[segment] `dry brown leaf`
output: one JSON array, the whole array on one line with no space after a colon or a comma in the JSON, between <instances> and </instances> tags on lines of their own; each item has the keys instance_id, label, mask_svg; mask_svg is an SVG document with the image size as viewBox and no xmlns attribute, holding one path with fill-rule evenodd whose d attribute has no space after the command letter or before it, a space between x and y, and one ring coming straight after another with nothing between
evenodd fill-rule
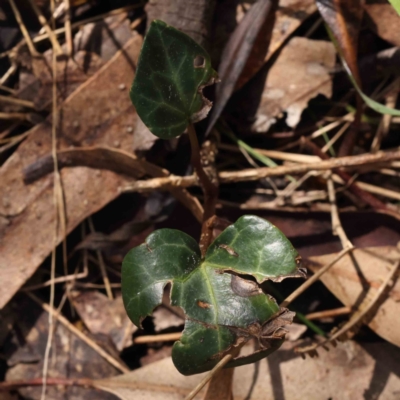
<instances>
[{"instance_id":1,"label":"dry brown leaf","mask_svg":"<svg viewBox=\"0 0 400 400\"><path fill-rule=\"evenodd\" d=\"M379 287L395 261L399 259L400 253L396 247L392 246L386 246L382 247L373 247L361 249L356 249L353 253L353 258L349 254L345 256L340 260L326 273L320 279L334 295L347 306L356 306L361 303L365 296L372 297ZM368 326L384 339L400 347L400 320L398 316L400 312L400 280L398 279L385 301L382 302L377 311L369 321ZM336 254L326 254L328 255L310 257L307 262L307 268L315 272L322 266L327 264L336 257Z\"/></svg>"},{"instance_id":2,"label":"dry brown leaf","mask_svg":"<svg viewBox=\"0 0 400 400\"><path fill-rule=\"evenodd\" d=\"M269 71L253 128L256 132L265 132L275 120L283 111L287 111L287 124L292 127L296 126L300 119L302 111L306 108L309 100L321 93L329 98L332 93L332 85L329 71L335 66L335 52L333 44L329 42L312 40L306 38L296 37L289 41Z\"/></svg>"},{"instance_id":3,"label":"dry brown leaf","mask_svg":"<svg viewBox=\"0 0 400 400\"><path fill-rule=\"evenodd\" d=\"M316 2L320 13L333 34L336 38L340 52L351 71L351 72L359 87L362 87L357 60L358 38L364 11L363 5L365 4L365 0L317 0ZM338 156L340 157L352 154L358 135L362 112L362 99L358 94L356 95L357 103L357 110L355 115L353 124L347 132L342 141L338 151Z\"/></svg>"},{"instance_id":4,"label":"dry brown leaf","mask_svg":"<svg viewBox=\"0 0 400 400\"><path fill-rule=\"evenodd\" d=\"M42 374L45 349L49 329L48 314L35 305L26 297L18 302L18 320L14 325L13 331L5 345L5 356L9 367L5 377L5 381L26 380L37 378L41 378ZM101 378L117 375L118 371L84 342L74 335L61 324L55 324L51 351L49 359L49 378L61 377L103 379ZM109 395L104 396L99 392L80 387L47 386L47 399L83 400L95 399L102 400L112 400L113 398ZM36 400L40 399L42 387L35 387L19 388L19 393L25 398ZM0 398L3 399L3 393L0 391ZM102 343L103 347L108 344Z\"/></svg>"},{"instance_id":5,"label":"dry brown leaf","mask_svg":"<svg viewBox=\"0 0 400 400\"><path fill-rule=\"evenodd\" d=\"M326 23L332 31L337 40L339 45L342 49L343 55L353 74L358 83L360 84L357 61L357 48L359 32L364 11L363 6L366 0L317 0L316 2L320 13Z\"/></svg>"},{"instance_id":6,"label":"dry brown leaf","mask_svg":"<svg viewBox=\"0 0 400 400\"><path fill-rule=\"evenodd\" d=\"M127 13L125 12L120 14L110 16L102 20L84 25L77 33L74 37L74 47L75 51L83 50L93 52L99 55L103 61L107 61L111 59L117 51L123 47L131 38L133 36L133 32L130 28L130 21L127 17Z\"/></svg>"},{"instance_id":7,"label":"dry brown leaf","mask_svg":"<svg viewBox=\"0 0 400 400\"><path fill-rule=\"evenodd\" d=\"M276 6L276 0L257 0L250 8L231 35L223 50L220 63L218 69L218 75L221 83L216 86L216 99L212 110L207 128L206 135L210 132L221 114L233 92L240 76L251 52L255 41L261 30L269 14L273 12Z\"/></svg>"},{"instance_id":8,"label":"dry brown leaf","mask_svg":"<svg viewBox=\"0 0 400 400\"><path fill-rule=\"evenodd\" d=\"M91 147L82 147L75 149L68 149L57 152L58 168L60 170L66 167L88 167L98 169L104 169L135 178L141 177L144 175L149 175L153 177L165 177L169 175L169 171L159 167L142 159L138 159L135 155L125 150L121 150L106 146L95 146ZM48 154L29 165L24 170L24 179L25 183L30 183L45 176L53 171L54 165L52 154ZM184 188L171 186L168 190L180 201L193 212L198 221L202 221L202 216L203 210L197 198L193 196Z\"/></svg>"},{"instance_id":9,"label":"dry brown leaf","mask_svg":"<svg viewBox=\"0 0 400 400\"><path fill-rule=\"evenodd\" d=\"M50 109L52 98L52 51L50 50L45 53L43 58L32 58L32 73L27 71L22 71L20 75L20 81L18 95L20 98L33 101L37 110ZM58 101L60 102L64 100L76 90L80 85L97 72L104 63L96 54L81 50L75 53L74 59L58 59L56 64L57 68L56 77L57 75Z\"/></svg>"},{"instance_id":10,"label":"dry brown leaf","mask_svg":"<svg viewBox=\"0 0 400 400\"><path fill-rule=\"evenodd\" d=\"M50 153L51 145L51 125L46 121L31 129L29 137L7 161L0 169L0 214L10 222L4 229L0 243L2 258L0 266L0 279L2 286L0 293L0 308L2 308L18 289L33 273L51 251L54 240L54 214L52 179L51 174L27 186L23 180L23 169L43 155ZM95 144L130 149L132 137L127 128L135 124L136 116L130 102L127 90L133 78L135 65L140 50L142 39L135 35L120 52L68 98L62 106L58 141L59 149L64 149L73 145L85 146ZM98 210L119 195L119 188L124 181L122 177L108 171L98 171L82 167L71 169L66 169L61 172L64 187L68 233L85 218ZM58 241L62 239L60 231Z\"/></svg>"},{"instance_id":11,"label":"dry brown leaf","mask_svg":"<svg viewBox=\"0 0 400 400\"><path fill-rule=\"evenodd\" d=\"M268 17L264 25L273 23L272 35L269 42L267 35L268 31L267 27L263 27L260 32L253 47L252 51L237 84L236 88L240 88L260 70L260 69L283 44L294 31L312 14L317 10L314 0L281 0L275 14L274 18Z\"/></svg>"},{"instance_id":12,"label":"dry brown leaf","mask_svg":"<svg viewBox=\"0 0 400 400\"><path fill-rule=\"evenodd\" d=\"M152 313L154 320L155 332L159 332L165 329L173 327L178 327L184 324L184 319L183 319L174 313L169 309L162 305L161 305Z\"/></svg>"},{"instance_id":13,"label":"dry brown leaf","mask_svg":"<svg viewBox=\"0 0 400 400\"><path fill-rule=\"evenodd\" d=\"M276 19L273 30L270 46L266 57L265 62L269 60L272 55L278 50L288 37L312 14L317 10L317 8L314 0L281 0L279 3L279 7L276 14Z\"/></svg>"},{"instance_id":14,"label":"dry brown leaf","mask_svg":"<svg viewBox=\"0 0 400 400\"><path fill-rule=\"evenodd\" d=\"M258 363L236 368L234 372L233 385L234 400L274 400L278 399L299 400L313 400L330 399L351 400L363 398L393 400L397 399L400 388L400 350L387 343L368 343L362 346L351 340L338 346L335 350L321 353L319 358L303 360L293 352L294 344L287 342L277 351ZM123 400L139 399L154 400L183 400L202 378L204 374L185 377L179 374L173 365L170 357L124 375L98 382L96 386L115 394ZM251 345L243 350L249 354L253 349ZM194 399L201 399L204 391Z\"/></svg>"},{"instance_id":15,"label":"dry brown leaf","mask_svg":"<svg viewBox=\"0 0 400 400\"><path fill-rule=\"evenodd\" d=\"M120 14L95 23L87 24L74 36L74 44L75 52L73 58L65 58L57 60L57 75L58 101L60 102L65 99L93 74L121 48L126 44L133 34L130 28L126 13ZM32 72L23 69L20 76L18 97L33 101L37 110L49 109L52 101L52 50L50 49L43 54L43 58L30 58Z\"/></svg>"},{"instance_id":16,"label":"dry brown leaf","mask_svg":"<svg viewBox=\"0 0 400 400\"><path fill-rule=\"evenodd\" d=\"M365 10L368 14L371 20L369 24L374 31L383 39L391 43L396 46L400 46L400 17L392 5L387 3L376 3L374 4L367 4L364 6Z\"/></svg>"},{"instance_id":17,"label":"dry brown leaf","mask_svg":"<svg viewBox=\"0 0 400 400\"><path fill-rule=\"evenodd\" d=\"M82 320L90 332L94 334L103 334L109 336L119 351L121 351L132 344L132 335L138 328L131 322L126 313L121 296L111 300L105 295L97 291L83 291L85 292L72 291L71 296L73 305Z\"/></svg>"}]
</instances>

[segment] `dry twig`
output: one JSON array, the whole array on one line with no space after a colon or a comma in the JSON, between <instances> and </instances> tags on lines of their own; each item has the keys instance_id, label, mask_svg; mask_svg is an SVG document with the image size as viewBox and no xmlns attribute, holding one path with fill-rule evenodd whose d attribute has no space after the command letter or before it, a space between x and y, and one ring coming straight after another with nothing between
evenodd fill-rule
<instances>
[{"instance_id":1,"label":"dry twig","mask_svg":"<svg viewBox=\"0 0 400 400\"><path fill-rule=\"evenodd\" d=\"M400 150L380 153L373 154L365 154L325 160L315 163L310 163L273 167L275 168L266 167L246 169L239 171L223 171L218 174L220 183L233 183L237 182L259 180L267 177L276 176L280 176L288 174L303 174L312 171L321 171L341 168L361 166L378 163L384 163L397 160L400 160ZM121 191L128 192L143 192L157 190L167 190L171 187L183 187L198 186L198 181L194 175L181 177L181 176L170 175L166 177L145 180L139 180L124 187Z\"/></svg>"},{"instance_id":2,"label":"dry twig","mask_svg":"<svg viewBox=\"0 0 400 400\"><path fill-rule=\"evenodd\" d=\"M328 318L350 314L352 310L351 307L342 307L334 309L321 311L310 313L305 316L308 320L312 320Z\"/></svg>"}]
</instances>

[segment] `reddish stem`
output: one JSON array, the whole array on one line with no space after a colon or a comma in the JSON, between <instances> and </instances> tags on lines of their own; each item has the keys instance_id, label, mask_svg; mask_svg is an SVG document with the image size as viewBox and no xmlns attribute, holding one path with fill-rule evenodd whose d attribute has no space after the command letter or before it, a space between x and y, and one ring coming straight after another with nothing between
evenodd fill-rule
<instances>
[{"instance_id":1,"label":"reddish stem","mask_svg":"<svg viewBox=\"0 0 400 400\"><path fill-rule=\"evenodd\" d=\"M191 162L198 176L204 195L204 213L200 241L199 245L203 259L212 239L212 234L215 217L215 211L218 194L218 187L213 183L205 172L201 163L200 150L196 132L193 124L190 124L188 128L188 132L191 145Z\"/></svg>"}]
</instances>

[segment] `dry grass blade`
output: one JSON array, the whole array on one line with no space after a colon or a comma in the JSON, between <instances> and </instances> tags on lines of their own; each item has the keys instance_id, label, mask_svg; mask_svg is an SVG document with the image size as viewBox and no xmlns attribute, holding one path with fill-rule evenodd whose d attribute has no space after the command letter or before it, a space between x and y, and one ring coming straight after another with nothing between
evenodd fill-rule
<instances>
[{"instance_id":1,"label":"dry grass blade","mask_svg":"<svg viewBox=\"0 0 400 400\"><path fill-rule=\"evenodd\" d=\"M0 102L5 102L16 105L20 106L34 109L35 107L33 102L31 101L15 98L13 97L0 95Z\"/></svg>"},{"instance_id":2,"label":"dry grass blade","mask_svg":"<svg viewBox=\"0 0 400 400\"><path fill-rule=\"evenodd\" d=\"M291 303L306 290L314 283L319 280L321 276L325 273L337 262L346 254L352 249L350 248L346 248L341 251L333 261L322 268L293 292L281 303L280 307L287 307Z\"/></svg>"},{"instance_id":3,"label":"dry grass blade","mask_svg":"<svg viewBox=\"0 0 400 400\"><path fill-rule=\"evenodd\" d=\"M392 286L394 283L394 279L398 271L400 264L399 260L392 268L384 281L376 292L372 299L366 298L364 300L348 322L334 333L331 337L319 343L310 346L294 349L304 357L305 352L311 356L317 356L317 350L320 347L327 349L326 345L330 343L335 344L337 340L343 341L354 335L361 324L363 324L368 315L378 303L388 287Z\"/></svg>"},{"instance_id":4,"label":"dry grass blade","mask_svg":"<svg viewBox=\"0 0 400 400\"><path fill-rule=\"evenodd\" d=\"M58 57L58 55L62 55L63 53L62 49L57 39L57 38L49 24L34 0L28 0L39 21L43 27L45 29L52 44L53 50L56 54Z\"/></svg>"},{"instance_id":5,"label":"dry grass blade","mask_svg":"<svg viewBox=\"0 0 400 400\"><path fill-rule=\"evenodd\" d=\"M54 308L55 288L54 281L55 277L56 251L58 231L60 225L62 232L63 242L63 263L65 276L69 272L67 271L66 224L66 220L64 198L60 173L59 173L57 157L57 132L58 120L57 97L57 86L56 49L53 42L52 67L52 128L52 153L54 177L53 191L55 211L56 217L54 218L55 226L54 241L51 259L51 264L50 307ZM46 395L46 387L48 368L48 361L50 353L54 331L53 322L53 313L49 313L49 329L44 358L42 378L43 380L41 399L44 400ZM53 13L54 11L54 0L51 0L51 7Z\"/></svg>"},{"instance_id":6,"label":"dry grass blade","mask_svg":"<svg viewBox=\"0 0 400 400\"><path fill-rule=\"evenodd\" d=\"M176 333L171 333L155 335L149 335L139 336L134 339L134 344L138 344L153 343L160 342L175 341L180 339L182 334L181 332L174 332Z\"/></svg>"},{"instance_id":7,"label":"dry grass blade","mask_svg":"<svg viewBox=\"0 0 400 400\"><path fill-rule=\"evenodd\" d=\"M351 307L341 307L334 309L321 311L310 313L305 316L308 320L314 320L319 319L330 318L338 316L347 315L351 313L352 311Z\"/></svg>"},{"instance_id":8,"label":"dry grass blade","mask_svg":"<svg viewBox=\"0 0 400 400\"><path fill-rule=\"evenodd\" d=\"M218 73L221 82L216 88L216 99L212 111L206 134L209 134L222 112L234 90L238 79L243 69L252 49L253 45L262 26L272 7L272 0L258 0L249 10L231 36L223 51L219 68Z\"/></svg>"},{"instance_id":9,"label":"dry grass blade","mask_svg":"<svg viewBox=\"0 0 400 400\"><path fill-rule=\"evenodd\" d=\"M20 13L17 6L16 5L14 0L9 0L9 2L13 11L14 15L23 35L28 46L30 52L33 57L39 55L35 47L27 29L23 21Z\"/></svg>"},{"instance_id":10,"label":"dry grass blade","mask_svg":"<svg viewBox=\"0 0 400 400\"><path fill-rule=\"evenodd\" d=\"M363 182L359 181L355 181L355 178L352 183L356 182L356 185L361 189L366 192L375 194L392 199L396 200L400 200L400 193L397 191L395 191L378 186ZM345 181L339 176L334 174L332 178L334 182L344 185L349 185L349 182L345 183Z\"/></svg>"},{"instance_id":11,"label":"dry grass blade","mask_svg":"<svg viewBox=\"0 0 400 400\"><path fill-rule=\"evenodd\" d=\"M371 152L375 152L379 151L383 138L388 134L392 120L393 120L393 116L389 114L384 114L374 137L373 141L371 145ZM393 91L387 95L386 102L386 106L390 108L395 108L397 102L400 85L400 79L396 79L393 85Z\"/></svg>"},{"instance_id":12,"label":"dry grass blade","mask_svg":"<svg viewBox=\"0 0 400 400\"><path fill-rule=\"evenodd\" d=\"M10 113L0 112L0 120L19 120L23 121L28 119L29 118L29 114L27 113Z\"/></svg>"},{"instance_id":13,"label":"dry grass blade","mask_svg":"<svg viewBox=\"0 0 400 400\"><path fill-rule=\"evenodd\" d=\"M106 291L107 295L110 300L113 300L113 295L111 287L103 257L101 251L97 250L96 253L98 260L98 262L102 276L103 282L106 289ZM90 230L92 234L95 233L95 230L93 222L91 217L89 217L88 220Z\"/></svg>"},{"instance_id":14,"label":"dry grass blade","mask_svg":"<svg viewBox=\"0 0 400 400\"><path fill-rule=\"evenodd\" d=\"M76 22L71 24L71 29L74 29L82 27L87 24L101 20L111 16L118 15L131 10L145 6L144 3L138 3L112 10L106 13L94 16L81 21ZM32 39L34 43L39 43L49 38L49 33L45 33L36 36ZM53 30L54 35L58 36L65 33L65 27Z\"/></svg>"},{"instance_id":15,"label":"dry grass blade","mask_svg":"<svg viewBox=\"0 0 400 400\"><path fill-rule=\"evenodd\" d=\"M65 35L67 47L67 55L70 57L74 56L73 55L73 41L72 34L71 21L71 17L70 0L64 0L65 8L65 21L64 25L65 31Z\"/></svg>"},{"instance_id":16,"label":"dry grass blade","mask_svg":"<svg viewBox=\"0 0 400 400\"><path fill-rule=\"evenodd\" d=\"M18 68L16 63L12 63L12 64L5 74L1 77L0 81L0 85L4 85L12 75L16 72Z\"/></svg>"},{"instance_id":17,"label":"dry grass blade","mask_svg":"<svg viewBox=\"0 0 400 400\"><path fill-rule=\"evenodd\" d=\"M186 400L192 400L201 390L212 378L215 374L219 372L233 357L231 354L228 354L203 378L200 382L189 394L185 399Z\"/></svg>"}]
</instances>

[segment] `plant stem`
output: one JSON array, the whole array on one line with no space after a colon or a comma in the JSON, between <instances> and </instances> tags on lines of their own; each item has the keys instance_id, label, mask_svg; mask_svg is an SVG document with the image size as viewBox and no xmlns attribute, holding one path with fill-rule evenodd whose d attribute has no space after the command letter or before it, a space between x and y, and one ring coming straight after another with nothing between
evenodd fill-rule
<instances>
[{"instance_id":1,"label":"plant stem","mask_svg":"<svg viewBox=\"0 0 400 400\"><path fill-rule=\"evenodd\" d=\"M204 258L206 252L212 240L212 234L215 217L215 210L218 197L218 188L210 179L204 170L201 162L200 149L194 125L191 122L188 127L188 132L191 145L191 162L195 170L200 182L204 195L204 213L201 234L199 246L201 251L202 257Z\"/></svg>"}]
</instances>

